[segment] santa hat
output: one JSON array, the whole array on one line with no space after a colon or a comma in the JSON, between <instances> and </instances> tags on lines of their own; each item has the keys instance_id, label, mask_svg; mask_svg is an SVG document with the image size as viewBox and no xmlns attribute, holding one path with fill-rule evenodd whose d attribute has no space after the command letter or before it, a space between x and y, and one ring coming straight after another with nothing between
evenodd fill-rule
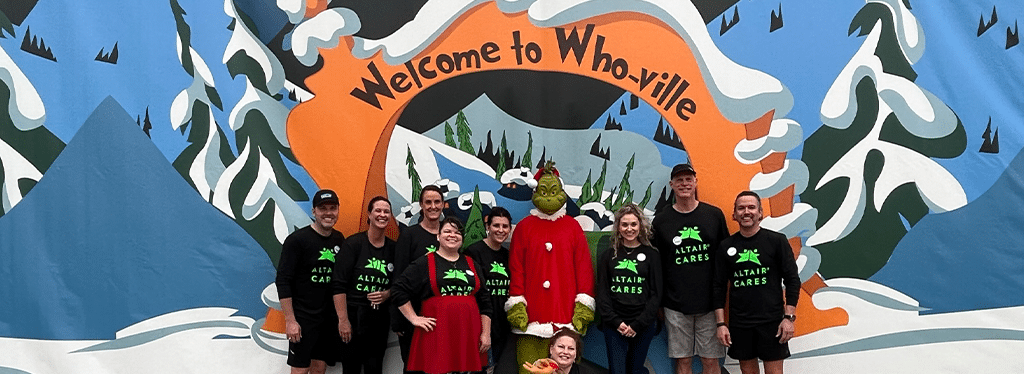
<instances>
[{"instance_id":1,"label":"santa hat","mask_svg":"<svg viewBox=\"0 0 1024 374\"><path fill-rule=\"evenodd\" d=\"M559 171L554 167L554 162L549 160L545 164L545 166L538 169L534 176L533 180L527 181L527 185L531 188L536 188L540 179L546 174L553 174L557 178L561 179Z\"/></svg>"}]
</instances>

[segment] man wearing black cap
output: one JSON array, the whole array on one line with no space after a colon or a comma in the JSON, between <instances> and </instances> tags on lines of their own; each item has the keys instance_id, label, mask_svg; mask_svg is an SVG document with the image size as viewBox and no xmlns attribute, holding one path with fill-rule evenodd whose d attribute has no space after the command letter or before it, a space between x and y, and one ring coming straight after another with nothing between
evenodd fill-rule
<instances>
[{"instance_id":1,"label":"man wearing black cap","mask_svg":"<svg viewBox=\"0 0 1024 374\"><path fill-rule=\"evenodd\" d=\"M664 293L662 302L668 336L668 356L676 359L675 374L688 374L692 372L692 356L700 356L704 374L720 374L719 359L725 356L725 348L716 338L716 322L712 299L712 281L715 255L718 251L720 242L729 235L724 215L719 208L697 200L697 174L691 164L677 164L672 170L670 183L675 199L674 204L657 212L653 224L654 232L653 243L662 255Z\"/></svg>"},{"instance_id":2,"label":"man wearing black cap","mask_svg":"<svg viewBox=\"0 0 1024 374\"><path fill-rule=\"evenodd\" d=\"M284 240L276 281L280 303L285 316L285 330L289 343L287 364L291 367L291 374L323 374L326 370L326 365L334 366L342 343L337 328L338 323L333 301L333 291L331 283L335 259L345 239L341 233L333 229L338 217L339 200L334 191L325 189L317 192L312 199L314 223L295 231Z\"/></svg>"}]
</instances>

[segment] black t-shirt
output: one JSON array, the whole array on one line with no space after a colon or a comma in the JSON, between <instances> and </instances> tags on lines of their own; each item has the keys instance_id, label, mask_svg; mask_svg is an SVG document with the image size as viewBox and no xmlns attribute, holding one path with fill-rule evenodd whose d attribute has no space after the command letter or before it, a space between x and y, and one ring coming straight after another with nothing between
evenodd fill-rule
<instances>
[{"instance_id":1,"label":"black t-shirt","mask_svg":"<svg viewBox=\"0 0 1024 374\"><path fill-rule=\"evenodd\" d=\"M799 295L800 280L792 248L784 235L761 227L758 232L749 238L737 233L724 240L716 261L716 273L714 287L714 301L716 308L723 308L728 290L730 324L742 327L750 327L762 324L779 322L784 314L783 283L785 284L785 304L796 307Z\"/></svg>"},{"instance_id":2,"label":"black t-shirt","mask_svg":"<svg viewBox=\"0 0 1024 374\"><path fill-rule=\"evenodd\" d=\"M684 314L702 314L712 311L712 283L715 256L721 241L729 235L723 212L714 206L699 201L696 208L688 213L680 213L670 205L658 212L653 222L654 235L651 242L662 255L664 281L663 306Z\"/></svg>"},{"instance_id":3,"label":"black t-shirt","mask_svg":"<svg viewBox=\"0 0 1024 374\"><path fill-rule=\"evenodd\" d=\"M627 253L628 248L620 248L616 256L614 249L609 248L602 252L597 263L597 278L598 284L596 290L597 308L605 328L615 329L623 322L639 332L654 324L661 301L662 275L662 266L659 252L650 246L642 245Z\"/></svg>"},{"instance_id":4,"label":"black t-shirt","mask_svg":"<svg viewBox=\"0 0 1024 374\"><path fill-rule=\"evenodd\" d=\"M497 250L492 249L482 240L471 245L464 250L464 254L470 257L482 267L478 270L485 274L486 284L491 296L492 309L496 313L504 311L504 305L509 297L508 293L510 284L510 279L508 274L509 258L509 249L502 246Z\"/></svg>"},{"instance_id":5,"label":"black t-shirt","mask_svg":"<svg viewBox=\"0 0 1024 374\"><path fill-rule=\"evenodd\" d=\"M347 297L347 302L351 304L370 306L367 294L373 292L388 290L391 284L391 274L394 268L394 261L395 241L385 237L383 247L376 247L372 245L366 232L360 232L346 239L335 266L335 293L345 293Z\"/></svg>"},{"instance_id":6,"label":"black t-shirt","mask_svg":"<svg viewBox=\"0 0 1024 374\"><path fill-rule=\"evenodd\" d=\"M424 256L417 258L398 278L392 289L391 297L395 307L399 307L408 302L413 302L414 309L419 313L419 308L416 302L421 302L429 298L437 296L466 296L471 294L475 287L477 277L480 281L480 287L474 295L481 314L491 316L492 310L486 285L486 276L473 271L469 268L469 261L474 261L467 256L461 254L455 262L449 261L439 255L435 255L436 281L441 295L436 295L431 287L429 276L428 258ZM481 269L481 264L473 263L477 270Z\"/></svg>"},{"instance_id":7,"label":"black t-shirt","mask_svg":"<svg viewBox=\"0 0 1024 374\"><path fill-rule=\"evenodd\" d=\"M334 315L332 279L336 258L345 240L344 235L334 229L328 237L320 235L311 226L298 229L289 235L283 243L281 257L275 282L280 300L290 298L297 318L312 319L325 315Z\"/></svg>"}]
</instances>

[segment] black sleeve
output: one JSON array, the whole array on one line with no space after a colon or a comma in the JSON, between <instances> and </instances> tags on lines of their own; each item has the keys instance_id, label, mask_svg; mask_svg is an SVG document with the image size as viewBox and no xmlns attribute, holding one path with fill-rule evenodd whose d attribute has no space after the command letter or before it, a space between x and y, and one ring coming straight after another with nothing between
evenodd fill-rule
<instances>
[{"instance_id":1,"label":"black sleeve","mask_svg":"<svg viewBox=\"0 0 1024 374\"><path fill-rule=\"evenodd\" d=\"M347 293L350 286L349 282L353 275L354 267L360 253L361 241L354 238L350 238L342 244L341 249L336 257L337 259L334 266L334 272L332 280L332 287L334 295Z\"/></svg>"},{"instance_id":2,"label":"black sleeve","mask_svg":"<svg viewBox=\"0 0 1024 374\"><path fill-rule=\"evenodd\" d=\"M657 313L661 303L662 283L662 266L659 252L652 249L648 254L648 261L654 262L649 267L651 271L649 282L651 289L647 303L643 311L633 323L631 327L636 331L642 331L652 325L657 317Z\"/></svg>"},{"instance_id":3,"label":"black sleeve","mask_svg":"<svg viewBox=\"0 0 1024 374\"><path fill-rule=\"evenodd\" d=\"M728 290L728 280L727 257L724 252L730 244L730 241L727 237L720 245L714 257L713 282L712 287L712 306L716 309L723 309L725 306L727 290Z\"/></svg>"},{"instance_id":4,"label":"black sleeve","mask_svg":"<svg viewBox=\"0 0 1024 374\"><path fill-rule=\"evenodd\" d=\"M395 250L394 259L395 268L392 274L393 279L391 279L392 284L396 283L398 279L404 272L411 262L412 238L412 227L408 227L402 231L397 239Z\"/></svg>"},{"instance_id":5,"label":"black sleeve","mask_svg":"<svg viewBox=\"0 0 1024 374\"><path fill-rule=\"evenodd\" d=\"M292 298L293 282L296 269L299 263L299 256L300 248L294 235L289 235L282 245L281 255L275 281L277 287L279 299Z\"/></svg>"},{"instance_id":6,"label":"black sleeve","mask_svg":"<svg viewBox=\"0 0 1024 374\"><path fill-rule=\"evenodd\" d=\"M779 237L780 244L779 248L781 249L779 255L780 256L781 274L785 288L785 294L786 304L794 307L797 305L801 283L800 284L799 274L792 248L784 234L780 234Z\"/></svg>"},{"instance_id":7,"label":"black sleeve","mask_svg":"<svg viewBox=\"0 0 1024 374\"><path fill-rule=\"evenodd\" d=\"M601 254L597 263L597 284L595 292L597 309L600 314L603 325L610 328L616 328L623 322L622 318L618 316L614 309L614 304L610 288L610 264L612 255L614 252L614 248L607 248Z\"/></svg>"},{"instance_id":8,"label":"black sleeve","mask_svg":"<svg viewBox=\"0 0 1024 374\"><path fill-rule=\"evenodd\" d=\"M665 246L659 231L659 227L661 220L659 220L657 216L652 221L652 239L651 243L653 247L659 250L666 250L669 246Z\"/></svg>"},{"instance_id":9,"label":"black sleeve","mask_svg":"<svg viewBox=\"0 0 1024 374\"><path fill-rule=\"evenodd\" d=\"M485 272L479 261L476 261L473 257L466 256L468 261L472 261L475 269L474 276L478 278L480 287L475 294L475 298L481 315L486 315L493 318L494 314L490 297L490 291L487 287L486 282Z\"/></svg>"},{"instance_id":10,"label":"black sleeve","mask_svg":"<svg viewBox=\"0 0 1024 374\"><path fill-rule=\"evenodd\" d=\"M398 279L391 289L391 298L395 307L401 306L408 302L414 301L413 304L416 305L432 295L432 291L430 287L429 272L427 258L425 256L418 259L408 266Z\"/></svg>"}]
</instances>

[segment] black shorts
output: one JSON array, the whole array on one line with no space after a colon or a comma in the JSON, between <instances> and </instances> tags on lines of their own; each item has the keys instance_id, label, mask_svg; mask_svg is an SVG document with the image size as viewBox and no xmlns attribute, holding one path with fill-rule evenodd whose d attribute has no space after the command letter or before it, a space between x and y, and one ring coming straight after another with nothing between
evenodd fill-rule
<instances>
[{"instance_id":1,"label":"black shorts","mask_svg":"<svg viewBox=\"0 0 1024 374\"><path fill-rule=\"evenodd\" d=\"M330 366L334 366L339 359L342 342L338 329L337 316L333 318L322 317L317 320L297 318L301 329L301 339L297 342L290 342L287 363L290 367L303 368L309 367L313 359L324 361Z\"/></svg>"},{"instance_id":2,"label":"black shorts","mask_svg":"<svg viewBox=\"0 0 1024 374\"><path fill-rule=\"evenodd\" d=\"M732 344L728 349L728 356L740 361L750 360L758 358L764 361L775 361L787 358L791 355L789 350L788 343L779 343L779 337L776 336L780 322L768 323L752 327L743 328L739 327L730 327L729 331L732 339Z\"/></svg>"}]
</instances>

